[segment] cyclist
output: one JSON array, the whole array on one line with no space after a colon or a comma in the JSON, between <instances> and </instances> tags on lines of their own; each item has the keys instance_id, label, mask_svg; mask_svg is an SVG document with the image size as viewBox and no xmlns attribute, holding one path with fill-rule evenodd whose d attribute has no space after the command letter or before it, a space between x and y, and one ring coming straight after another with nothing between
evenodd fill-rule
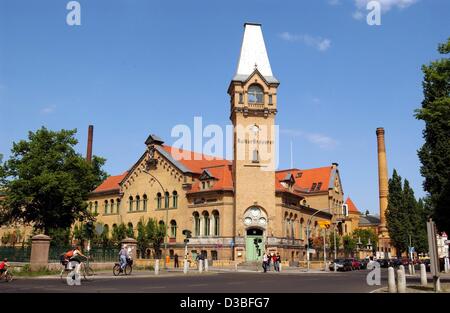
<instances>
[{"instance_id":1,"label":"cyclist","mask_svg":"<svg viewBox=\"0 0 450 313\"><path fill-rule=\"evenodd\" d=\"M127 246L124 244L123 243L121 250L119 252L119 258L120 266L120 270L123 271L127 263L128 253L128 252L126 248Z\"/></svg>"},{"instance_id":2,"label":"cyclist","mask_svg":"<svg viewBox=\"0 0 450 313\"><path fill-rule=\"evenodd\" d=\"M8 259L6 257L0 264L0 278L4 273L5 272L6 272L7 267L9 267Z\"/></svg>"},{"instance_id":3,"label":"cyclist","mask_svg":"<svg viewBox=\"0 0 450 313\"><path fill-rule=\"evenodd\" d=\"M85 259L87 259L87 255L86 257L81 251L80 247L78 246L76 246L71 257L70 256L69 262L76 262L75 266L75 270L78 275L79 273L81 262Z\"/></svg>"}]
</instances>

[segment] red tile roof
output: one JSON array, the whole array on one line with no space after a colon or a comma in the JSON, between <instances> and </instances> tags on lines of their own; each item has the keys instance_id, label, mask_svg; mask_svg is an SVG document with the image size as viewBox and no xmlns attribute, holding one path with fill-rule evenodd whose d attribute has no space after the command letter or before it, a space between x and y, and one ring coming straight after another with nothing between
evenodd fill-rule
<instances>
[{"instance_id":1,"label":"red tile roof","mask_svg":"<svg viewBox=\"0 0 450 313\"><path fill-rule=\"evenodd\" d=\"M348 197L345 203L346 205L347 203L349 212L354 213L359 213L359 211L353 202L350 198L351 197Z\"/></svg>"},{"instance_id":2,"label":"red tile roof","mask_svg":"<svg viewBox=\"0 0 450 313\"><path fill-rule=\"evenodd\" d=\"M207 155L187 150L180 149L180 153L186 153L190 156L184 159L180 159L179 162L190 170L195 173L200 173L206 168L217 166L221 166L232 165L231 161L220 158L221 157ZM171 154L173 147L165 145L163 145L164 150Z\"/></svg>"},{"instance_id":3,"label":"red tile roof","mask_svg":"<svg viewBox=\"0 0 450 313\"><path fill-rule=\"evenodd\" d=\"M324 191L328 190L331 174L333 167L328 165L327 167L323 167L303 170L299 169L292 169L277 171L276 174L276 189L284 188L280 182L285 178L288 173L292 174L295 180L295 186L297 190L307 192L312 192L311 188L315 182L316 185L314 191Z\"/></svg>"},{"instance_id":4,"label":"red tile roof","mask_svg":"<svg viewBox=\"0 0 450 313\"><path fill-rule=\"evenodd\" d=\"M225 190L233 190L233 184L232 175L231 164L229 165L219 165L219 166L203 168L204 170L208 170L209 173L215 178L212 182L212 186L208 189L200 190L201 182L197 182L193 184L192 188L188 193L200 192L204 191Z\"/></svg>"},{"instance_id":5,"label":"red tile roof","mask_svg":"<svg viewBox=\"0 0 450 313\"><path fill-rule=\"evenodd\" d=\"M121 189L119 184L127 174L129 172L124 172L123 174L114 176L110 176L99 185L93 192L94 193L109 191L117 190Z\"/></svg>"}]
</instances>

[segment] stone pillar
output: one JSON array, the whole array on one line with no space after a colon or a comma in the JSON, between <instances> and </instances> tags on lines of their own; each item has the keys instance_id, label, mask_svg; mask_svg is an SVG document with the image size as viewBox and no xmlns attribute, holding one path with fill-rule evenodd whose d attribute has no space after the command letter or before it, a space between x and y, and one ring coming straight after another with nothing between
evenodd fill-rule
<instances>
[{"instance_id":1,"label":"stone pillar","mask_svg":"<svg viewBox=\"0 0 450 313\"><path fill-rule=\"evenodd\" d=\"M32 242L30 262L30 269L33 271L39 270L41 268L47 268L48 264L49 249L50 243L51 238L48 236L43 234L39 234L32 237Z\"/></svg>"},{"instance_id":2,"label":"stone pillar","mask_svg":"<svg viewBox=\"0 0 450 313\"><path fill-rule=\"evenodd\" d=\"M388 292L391 293L396 293L397 289L396 290L395 274L394 269L393 267L389 267L388 270Z\"/></svg>"},{"instance_id":3,"label":"stone pillar","mask_svg":"<svg viewBox=\"0 0 450 313\"><path fill-rule=\"evenodd\" d=\"M131 238L126 238L121 241L122 246L123 245L126 245L126 249L129 251L129 255L133 260L137 259L137 242L135 239ZM145 254L145 251L144 252Z\"/></svg>"},{"instance_id":4,"label":"stone pillar","mask_svg":"<svg viewBox=\"0 0 450 313\"><path fill-rule=\"evenodd\" d=\"M380 217L380 233L387 232L385 214L388 204L388 172L386 155L385 140L384 134L385 134L384 128L377 128L376 133L377 137L378 157L378 165L379 187L379 195Z\"/></svg>"},{"instance_id":5,"label":"stone pillar","mask_svg":"<svg viewBox=\"0 0 450 313\"><path fill-rule=\"evenodd\" d=\"M406 281L405 274L404 270L400 269L398 269L397 272L397 277L398 293L405 293L406 291Z\"/></svg>"},{"instance_id":6,"label":"stone pillar","mask_svg":"<svg viewBox=\"0 0 450 313\"><path fill-rule=\"evenodd\" d=\"M184 274L187 274L189 269L189 264L188 260L184 260L184 266L183 270Z\"/></svg>"},{"instance_id":7,"label":"stone pillar","mask_svg":"<svg viewBox=\"0 0 450 313\"><path fill-rule=\"evenodd\" d=\"M425 264L420 264L420 271L421 285L425 287L427 287L428 286L426 270Z\"/></svg>"},{"instance_id":8,"label":"stone pillar","mask_svg":"<svg viewBox=\"0 0 450 313\"><path fill-rule=\"evenodd\" d=\"M159 275L159 261L160 261L159 259L155 259L154 271L155 275Z\"/></svg>"},{"instance_id":9,"label":"stone pillar","mask_svg":"<svg viewBox=\"0 0 450 313\"><path fill-rule=\"evenodd\" d=\"M202 273L203 269L203 260L200 259L198 262L198 269L199 273Z\"/></svg>"}]
</instances>

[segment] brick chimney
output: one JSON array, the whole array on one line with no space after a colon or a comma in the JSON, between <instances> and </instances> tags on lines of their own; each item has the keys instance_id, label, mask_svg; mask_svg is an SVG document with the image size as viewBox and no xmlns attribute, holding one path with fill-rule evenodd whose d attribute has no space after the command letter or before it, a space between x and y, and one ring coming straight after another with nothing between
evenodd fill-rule
<instances>
[{"instance_id":1,"label":"brick chimney","mask_svg":"<svg viewBox=\"0 0 450 313\"><path fill-rule=\"evenodd\" d=\"M92 154L93 138L93 134L94 126L89 124L88 133L87 149L86 160L89 162L93 161L92 160Z\"/></svg>"}]
</instances>

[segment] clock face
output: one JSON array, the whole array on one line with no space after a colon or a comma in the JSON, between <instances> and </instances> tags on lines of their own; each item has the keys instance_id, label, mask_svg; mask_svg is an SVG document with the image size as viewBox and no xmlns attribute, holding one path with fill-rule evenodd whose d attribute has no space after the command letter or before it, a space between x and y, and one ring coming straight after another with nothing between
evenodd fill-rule
<instances>
[{"instance_id":1,"label":"clock face","mask_svg":"<svg viewBox=\"0 0 450 313\"><path fill-rule=\"evenodd\" d=\"M258 217L260 214L260 209L256 208L253 208L251 211L251 215L254 217Z\"/></svg>"},{"instance_id":2,"label":"clock face","mask_svg":"<svg viewBox=\"0 0 450 313\"><path fill-rule=\"evenodd\" d=\"M248 217L244 219L244 223L247 225L250 225L252 223L252 219L249 217Z\"/></svg>"},{"instance_id":3,"label":"clock face","mask_svg":"<svg viewBox=\"0 0 450 313\"><path fill-rule=\"evenodd\" d=\"M261 225L265 225L266 223L266 219L263 217L262 216L259 220L259 222Z\"/></svg>"},{"instance_id":4,"label":"clock face","mask_svg":"<svg viewBox=\"0 0 450 313\"><path fill-rule=\"evenodd\" d=\"M259 132L259 128L256 124L252 126L252 129L253 133L257 134Z\"/></svg>"}]
</instances>

